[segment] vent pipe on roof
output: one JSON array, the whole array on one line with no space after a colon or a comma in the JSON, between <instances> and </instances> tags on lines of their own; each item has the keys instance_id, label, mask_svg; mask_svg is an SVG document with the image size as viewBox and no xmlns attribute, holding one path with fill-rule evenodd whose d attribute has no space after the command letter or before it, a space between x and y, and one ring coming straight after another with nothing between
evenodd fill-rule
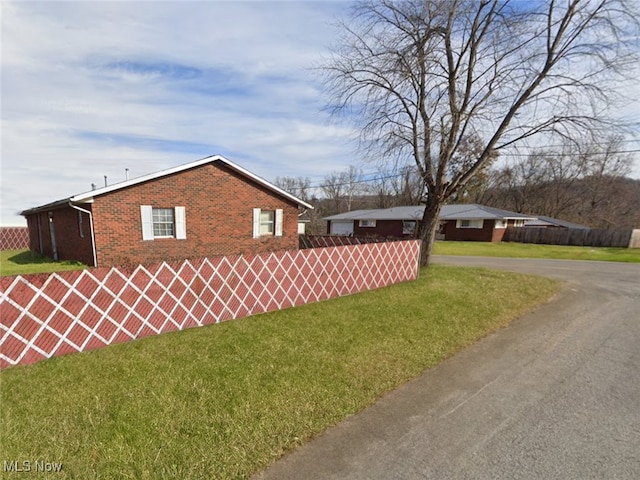
<instances>
[{"instance_id":1,"label":"vent pipe on roof","mask_svg":"<svg viewBox=\"0 0 640 480\"><path fill-rule=\"evenodd\" d=\"M91 188L92 192L94 190L96 190L96 184L94 183L91 184Z\"/></svg>"},{"instance_id":2,"label":"vent pipe on roof","mask_svg":"<svg viewBox=\"0 0 640 480\"><path fill-rule=\"evenodd\" d=\"M107 181L107 177L108 176L104 175L104 186L107 187L108 185Z\"/></svg>"},{"instance_id":3,"label":"vent pipe on roof","mask_svg":"<svg viewBox=\"0 0 640 480\"><path fill-rule=\"evenodd\" d=\"M127 168L125 168L125 180L129 181L129 169Z\"/></svg>"}]
</instances>

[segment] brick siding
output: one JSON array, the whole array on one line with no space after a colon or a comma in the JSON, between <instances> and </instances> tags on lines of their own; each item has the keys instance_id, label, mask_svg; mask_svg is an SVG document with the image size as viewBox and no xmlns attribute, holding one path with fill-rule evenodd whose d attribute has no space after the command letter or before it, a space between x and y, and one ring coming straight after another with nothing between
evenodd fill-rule
<instances>
[{"instance_id":1,"label":"brick siding","mask_svg":"<svg viewBox=\"0 0 640 480\"><path fill-rule=\"evenodd\" d=\"M494 229L494 220L484 219L482 229L470 228L456 228L456 220L449 220L445 222L444 230L445 240L460 241L474 241L489 242L493 241Z\"/></svg>"},{"instance_id":2,"label":"brick siding","mask_svg":"<svg viewBox=\"0 0 640 480\"><path fill-rule=\"evenodd\" d=\"M400 238L405 237L410 238L412 235L403 234L403 220L376 220L376 227L363 227L359 226L359 221L354 221L354 235L358 236L377 235L385 237L396 237Z\"/></svg>"},{"instance_id":3,"label":"brick siding","mask_svg":"<svg viewBox=\"0 0 640 480\"><path fill-rule=\"evenodd\" d=\"M110 266L128 264L140 264L227 255L252 254L269 251L298 249L297 223L298 206L217 162L204 165L98 196L91 205L94 221L98 266ZM186 239L165 238L148 241L142 240L141 205L150 205L155 208L172 208L182 205L186 210ZM54 211L59 258L80 260L92 266L91 251L78 237L77 211L68 207ZM269 236L253 239L253 208L268 210L284 209L282 237ZM38 219L30 220L30 225L39 221L43 240L44 253L52 256L46 211L37 215ZM32 228L31 248L37 250L36 229ZM89 239L89 221L87 216L85 240ZM82 259L76 253L81 251Z\"/></svg>"},{"instance_id":4,"label":"brick siding","mask_svg":"<svg viewBox=\"0 0 640 480\"><path fill-rule=\"evenodd\" d=\"M87 214L67 206L55 209L50 212L41 212L27 216L29 228L29 249L54 259L53 246L51 240L49 221L49 213L51 213L56 237L56 247L59 260L75 260L89 265L93 265L93 254L91 241L90 220ZM85 210L91 209L83 206Z\"/></svg>"}]
</instances>

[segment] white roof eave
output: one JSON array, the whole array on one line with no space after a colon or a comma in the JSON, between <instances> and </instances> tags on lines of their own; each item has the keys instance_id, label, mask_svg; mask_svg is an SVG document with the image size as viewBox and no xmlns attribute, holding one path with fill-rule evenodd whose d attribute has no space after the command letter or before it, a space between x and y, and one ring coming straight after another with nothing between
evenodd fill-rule
<instances>
[{"instance_id":1,"label":"white roof eave","mask_svg":"<svg viewBox=\"0 0 640 480\"><path fill-rule=\"evenodd\" d=\"M230 168L270 190L306 208L313 209L314 207L308 203L294 196L220 155L213 155L193 162L168 169L146 175L129 180L76 195L70 198L70 202L89 203L93 202L94 197L156 179L210 163L218 161L224 164Z\"/></svg>"}]
</instances>

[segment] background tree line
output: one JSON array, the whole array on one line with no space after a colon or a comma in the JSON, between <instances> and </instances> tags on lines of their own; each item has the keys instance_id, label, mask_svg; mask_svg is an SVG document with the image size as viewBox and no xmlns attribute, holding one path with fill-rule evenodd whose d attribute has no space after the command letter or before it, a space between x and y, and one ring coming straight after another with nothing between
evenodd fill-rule
<instances>
[{"instance_id":1,"label":"background tree line","mask_svg":"<svg viewBox=\"0 0 640 480\"><path fill-rule=\"evenodd\" d=\"M348 16L340 23L341 31L327 60L320 66L328 99L326 109L355 126L360 133L359 144L366 158L410 166L420 174L425 208L419 234L422 241L421 265L428 266L442 205L465 198L465 192L480 187L499 154L507 158L533 145L548 145L554 139L578 141L587 132L599 139L630 126L618 108L630 82L637 82L639 16L637 2L625 0L548 0L529 2L502 0L365 0L354 3ZM598 175L597 170L579 170L579 174L565 172L565 161L545 165L545 176L576 179L553 193L556 207L569 199L563 198L578 182L586 184ZM590 201L598 205L600 188Z\"/></svg>"},{"instance_id":2,"label":"background tree line","mask_svg":"<svg viewBox=\"0 0 640 480\"><path fill-rule=\"evenodd\" d=\"M476 203L526 214L549 216L595 228L640 228L640 179L629 178L634 160L634 151L626 148L622 137L612 137L599 144L588 141L581 143L567 141L556 146L533 149L528 154L503 160L497 155L461 189L446 203ZM375 174L364 174L361 168L349 165L345 170L332 172L316 183L305 177L278 177L275 181L276 185L314 205L315 209L305 213L310 222L306 231L313 234L322 234L327 231L323 217L354 210L423 204L424 198L424 186L416 169L406 166ZM470 139L455 161L462 163L472 161L480 142Z\"/></svg>"}]
</instances>

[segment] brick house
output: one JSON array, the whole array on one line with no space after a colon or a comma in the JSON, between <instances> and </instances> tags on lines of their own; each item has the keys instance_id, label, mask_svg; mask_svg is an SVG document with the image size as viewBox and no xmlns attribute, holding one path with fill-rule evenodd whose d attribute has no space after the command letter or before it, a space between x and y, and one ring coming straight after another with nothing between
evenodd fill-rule
<instances>
[{"instance_id":1,"label":"brick house","mask_svg":"<svg viewBox=\"0 0 640 480\"><path fill-rule=\"evenodd\" d=\"M500 242L504 236L507 227L523 227L526 220L535 220L537 217L475 204L444 205L440 214L440 236L446 240ZM359 210L323 218L327 221L327 234L340 235L369 236L369 235L402 238L412 237L416 235L424 212L424 206L404 206L385 209Z\"/></svg>"},{"instance_id":2,"label":"brick house","mask_svg":"<svg viewBox=\"0 0 640 480\"><path fill-rule=\"evenodd\" d=\"M310 205L219 155L215 155L173 168L97 189L48 204L26 210L20 213L27 218L30 240L30 249L59 260L77 260L92 266L108 266L182 260L186 258L256 253L298 248L298 209L312 209Z\"/></svg>"}]
</instances>

